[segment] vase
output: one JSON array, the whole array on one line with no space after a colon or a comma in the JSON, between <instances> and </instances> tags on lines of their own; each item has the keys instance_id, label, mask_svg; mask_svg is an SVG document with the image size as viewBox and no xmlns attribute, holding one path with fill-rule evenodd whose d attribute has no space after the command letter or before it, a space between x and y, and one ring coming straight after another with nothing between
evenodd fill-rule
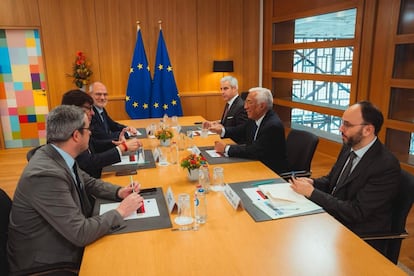
<instances>
[{"instance_id":1,"label":"vase","mask_svg":"<svg viewBox=\"0 0 414 276\"><path fill-rule=\"evenodd\" d=\"M199 170L198 168L196 169L187 170L188 175L188 179L191 181L197 181L199 177Z\"/></svg>"},{"instance_id":2,"label":"vase","mask_svg":"<svg viewBox=\"0 0 414 276\"><path fill-rule=\"evenodd\" d=\"M166 147L170 145L171 139L162 140L161 138L160 143L160 145Z\"/></svg>"}]
</instances>

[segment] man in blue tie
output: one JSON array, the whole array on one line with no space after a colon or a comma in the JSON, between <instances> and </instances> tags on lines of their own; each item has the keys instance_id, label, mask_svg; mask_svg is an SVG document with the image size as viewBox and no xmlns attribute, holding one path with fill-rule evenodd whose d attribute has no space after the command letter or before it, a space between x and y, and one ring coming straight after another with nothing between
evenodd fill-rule
<instances>
[{"instance_id":1,"label":"man in blue tie","mask_svg":"<svg viewBox=\"0 0 414 276\"><path fill-rule=\"evenodd\" d=\"M105 109L108 102L108 93L105 85L100 82L93 82L89 88L89 92L94 101L93 109L94 115L92 116L91 127L93 131L91 136L95 139L102 140L117 140L122 130L126 128L126 138L137 134L136 128L130 126L126 126L115 121L111 118Z\"/></svg>"},{"instance_id":2,"label":"man in blue tie","mask_svg":"<svg viewBox=\"0 0 414 276\"><path fill-rule=\"evenodd\" d=\"M363 101L350 106L343 114L340 130L342 134L343 146L335 163L328 175L316 179L306 178L291 179L291 186L294 191L307 197L322 207L330 214L358 235L366 236L389 232L391 228L392 210L392 202L398 191L400 175L400 166L398 161L391 152L386 149L377 136L383 123L383 115L371 102ZM384 252L385 241L368 241L368 243L379 251Z\"/></svg>"},{"instance_id":3,"label":"man in blue tie","mask_svg":"<svg viewBox=\"0 0 414 276\"><path fill-rule=\"evenodd\" d=\"M223 138L230 138L236 141L245 141L245 144L227 145L222 141L215 141L215 147L216 152L224 154L226 156L247 158L262 161L264 164L277 173L285 172L288 168L288 164L286 152L285 133L283 124L278 116L273 110L273 96L269 89L259 87L250 89L244 105L248 118L244 124L232 127L225 127L221 124L217 124L210 127L209 130L218 134Z\"/></svg>"}]
</instances>

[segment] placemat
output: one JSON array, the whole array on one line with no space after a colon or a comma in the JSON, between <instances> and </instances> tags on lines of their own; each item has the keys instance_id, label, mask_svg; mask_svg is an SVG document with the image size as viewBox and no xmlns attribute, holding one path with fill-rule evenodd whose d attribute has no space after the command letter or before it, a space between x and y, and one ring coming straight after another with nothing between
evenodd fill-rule
<instances>
[{"instance_id":1,"label":"placemat","mask_svg":"<svg viewBox=\"0 0 414 276\"><path fill-rule=\"evenodd\" d=\"M162 187L157 187L155 191L151 191L147 193L140 193L144 199L150 199L155 198L156 200L160 215L160 216L155 217L141 218L137 219L125 220L126 225L127 226L123 228L110 234L117 234L151 230L167 228L171 228L172 226L169 213L167 207ZM99 215L100 205L106 203L113 203L114 201L102 199L96 199L94 208L93 215Z\"/></svg>"}]
</instances>

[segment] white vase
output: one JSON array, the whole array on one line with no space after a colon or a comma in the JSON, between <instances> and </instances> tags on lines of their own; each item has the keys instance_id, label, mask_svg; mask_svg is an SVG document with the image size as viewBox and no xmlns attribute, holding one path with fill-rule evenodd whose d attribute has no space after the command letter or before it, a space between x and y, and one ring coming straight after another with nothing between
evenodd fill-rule
<instances>
[{"instance_id":1,"label":"white vase","mask_svg":"<svg viewBox=\"0 0 414 276\"><path fill-rule=\"evenodd\" d=\"M199 169L197 168L198 169L187 170L188 176L189 181L198 181L199 175Z\"/></svg>"},{"instance_id":2,"label":"white vase","mask_svg":"<svg viewBox=\"0 0 414 276\"><path fill-rule=\"evenodd\" d=\"M166 147L168 147L170 145L171 139L162 140L161 138L160 143L160 145Z\"/></svg>"}]
</instances>

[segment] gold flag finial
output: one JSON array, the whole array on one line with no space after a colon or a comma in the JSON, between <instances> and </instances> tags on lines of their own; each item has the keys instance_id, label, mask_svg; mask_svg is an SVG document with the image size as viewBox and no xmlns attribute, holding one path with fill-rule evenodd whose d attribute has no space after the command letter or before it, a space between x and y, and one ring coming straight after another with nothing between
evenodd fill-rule
<instances>
[{"instance_id":1,"label":"gold flag finial","mask_svg":"<svg viewBox=\"0 0 414 276\"><path fill-rule=\"evenodd\" d=\"M162 21L163 20L159 20L158 22L160 30L163 29L161 27Z\"/></svg>"}]
</instances>

